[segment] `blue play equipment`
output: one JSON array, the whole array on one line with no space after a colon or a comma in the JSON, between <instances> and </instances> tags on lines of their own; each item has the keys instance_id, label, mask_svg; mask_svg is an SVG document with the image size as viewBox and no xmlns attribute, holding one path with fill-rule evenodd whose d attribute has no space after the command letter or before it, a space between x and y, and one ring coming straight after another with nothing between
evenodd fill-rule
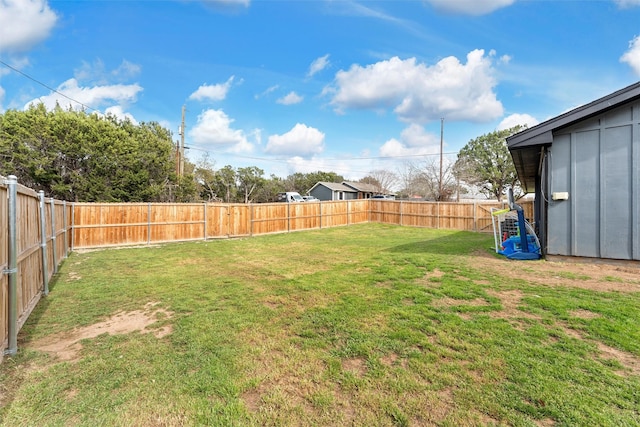
<instances>
[{"instance_id":1,"label":"blue play equipment","mask_svg":"<svg viewBox=\"0 0 640 427\"><path fill-rule=\"evenodd\" d=\"M512 189L510 187L507 192L509 203L509 209L491 211L494 219L494 237L496 245L496 252L505 256L509 259L520 260L536 260L541 258L540 244L532 228L525 219L523 208L519 205L515 203ZM512 212L515 211L515 219Z\"/></svg>"}]
</instances>

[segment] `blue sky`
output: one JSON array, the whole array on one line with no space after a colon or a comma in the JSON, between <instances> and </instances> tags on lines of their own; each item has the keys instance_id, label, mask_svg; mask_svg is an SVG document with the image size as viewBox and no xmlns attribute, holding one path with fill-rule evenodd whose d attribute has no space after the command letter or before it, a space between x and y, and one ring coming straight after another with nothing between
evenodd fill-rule
<instances>
[{"instance_id":1,"label":"blue sky","mask_svg":"<svg viewBox=\"0 0 640 427\"><path fill-rule=\"evenodd\" d=\"M268 175L286 176L294 172L333 171L355 181L376 169L401 170L408 163L432 162L438 158L442 117L444 121L444 153L455 153L472 139L489 132L519 124L531 126L640 80L640 0L427 0L423 1L273 0L50 1L42 0L0 0L0 87L0 110L21 109L34 102L80 108L84 107L141 122L157 121L172 131L177 141L182 105L186 105L186 140L188 158L197 162L206 152L216 168L258 166Z\"/></svg>"}]
</instances>

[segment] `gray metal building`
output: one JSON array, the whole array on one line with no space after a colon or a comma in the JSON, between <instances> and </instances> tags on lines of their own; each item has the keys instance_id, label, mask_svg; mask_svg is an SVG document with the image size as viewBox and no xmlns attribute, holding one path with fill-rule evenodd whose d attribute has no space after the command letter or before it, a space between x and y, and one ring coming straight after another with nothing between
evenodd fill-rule
<instances>
[{"instance_id":1,"label":"gray metal building","mask_svg":"<svg viewBox=\"0 0 640 427\"><path fill-rule=\"evenodd\" d=\"M545 255L599 258L622 260L640 260L640 82L632 85L507 138L507 143L522 184L526 192L535 192L535 225Z\"/></svg>"}]
</instances>

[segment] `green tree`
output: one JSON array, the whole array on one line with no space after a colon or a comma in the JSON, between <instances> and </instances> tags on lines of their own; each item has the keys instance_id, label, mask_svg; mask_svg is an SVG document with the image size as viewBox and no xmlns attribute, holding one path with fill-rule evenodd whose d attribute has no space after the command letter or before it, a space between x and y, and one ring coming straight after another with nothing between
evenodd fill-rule
<instances>
[{"instance_id":1,"label":"green tree","mask_svg":"<svg viewBox=\"0 0 640 427\"><path fill-rule=\"evenodd\" d=\"M218 202L222 201L222 197L216 193L216 181L215 162L210 159L208 153L205 153L198 161L195 166L194 173L195 180L197 184L197 191L201 199L211 202Z\"/></svg>"},{"instance_id":2,"label":"green tree","mask_svg":"<svg viewBox=\"0 0 640 427\"><path fill-rule=\"evenodd\" d=\"M251 167L238 168L237 173L238 193L243 199L243 203L250 203L252 200L252 194L258 189L264 185L265 181L263 177L264 171L257 167L253 166Z\"/></svg>"},{"instance_id":3,"label":"green tree","mask_svg":"<svg viewBox=\"0 0 640 427\"><path fill-rule=\"evenodd\" d=\"M49 196L71 201L119 201L128 202L173 200L178 193L181 200L192 200L196 194L192 176L185 176L178 180L175 173L175 149L170 132L155 122L135 124L128 120L120 120L113 116L100 116L82 111L64 110L59 107L50 112L40 103L23 111L9 110L0 115L0 175L15 174L21 183L36 190L42 190Z\"/></svg>"},{"instance_id":4,"label":"green tree","mask_svg":"<svg viewBox=\"0 0 640 427\"><path fill-rule=\"evenodd\" d=\"M259 203L272 202L276 202L276 195L280 192L286 191L285 186L284 179L272 174L269 179L265 179L264 183L261 187L256 190L254 194L253 201Z\"/></svg>"},{"instance_id":5,"label":"green tree","mask_svg":"<svg viewBox=\"0 0 640 427\"><path fill-rule=\"evenodd\" d=\"M212 187L215 191L215 193L227 203L236 202L237 188L237 178L235 169L231 165L227 165L217 171L216 170L214 182L212 183Z\"/></svg>"},{"instance_id":6,"label":"green tree","mask_svg":"<svg viewBox=\"0 0 640 427\"><path fill-rule=\"evenodd\" d=\"M516 170L506 144L506 138L522 130L523 126L517 126L509 129L488 133L470 141L461 149L454 167L454 174L460 181L478 187L481 192L487 196L500 200L508 187L514 188L514 194L519 193L519 182Z\"/></svg>"}]
</instances>

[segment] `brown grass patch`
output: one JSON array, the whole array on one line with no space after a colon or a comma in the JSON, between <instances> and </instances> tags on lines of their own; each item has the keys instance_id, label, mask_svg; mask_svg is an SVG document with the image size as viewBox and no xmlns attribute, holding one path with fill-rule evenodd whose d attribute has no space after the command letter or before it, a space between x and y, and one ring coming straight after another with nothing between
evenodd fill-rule
<instances>
[{"instance_id":1,"label":"brown grass patch","mask_svg":"<svg viewBox=\"0 0 640 427\"><path fill-rule=\"evenodd\" d=\"M172 329L170 325L159 328L147 329L161 318L171 318L174 313L161 309L154 309L156 303L148 303L143 310L138 310L130 312L120 312L101 322L81 328L77 328L70 332L54 334L27 344L26 347L53 354L58 360L72 361L78 359L78 354L82 347L80 340L94 338L105 333L110 335L125 334L137 331L144 333L152 333L159 339L171 333Z\"/></svg>"},{"instance_id":2,"label":"brown grass patch","mask_svg":"<svg viewBox=\"0 0 640 427\"><path fill-rule=\"evenodd\" d=\"M640 269L631 265L625 266L604 263L586 262L582 263L547 261L516 261L497 257L484 250L476 250L469 256L463 257L468 265L474 265L481 264L483 270L489 270L505 278L516 280L524 280L532 284L551 286L561 286L574 287L604 292L640 292Z\"/></svg>"},{"instance_id":3,"label":"brown grass patch","mask_svg":"<svg viewBox=\"0 0 640 427\"><path fill-rule=\"evenodd\" d=\"M503 308L499 311L490 312L490 316L494 318L512 320L512 319L521 318L540 320L540 316L534 315L521 310L518 308L524 295L521 290L497 291L487 290L488 294L499 299Z\"/></svg>"},{"instance_id":4,"label":"brown grass patch","mask_svg":"<svg viewBox=\"0 0 640 427\"><path fill-rule=\"evenodd\" d=\"M448 307L471 306L476 307L483 306L487 306L491 304L484 299L480 298L470 299L471 300L456 299L448 297L443 297L433 301L433 305L436 307Z\"/></svg>"},{"instance_id":5,"label":"brown grass patch","mask_svg":"<svg viewBox=\"0 0 640 427\"><path fill-rule=\"evenodd\" d=\"M601 317L600 313L595 313L588 310L580 309L569 312L570 316L582 319L592 319Z\"/></svg>"},{"instance_id":6,"label":"brown grass patch","mask_svg":"<svg viewBox=\"0 0 640 427\"><path fill-rule=\"evenodd\" d=\"M352 358L348 359L344 359L342 362L342 369L353 374L357 377L361 377L365 375L367 371L366 365L366 361L362 358Z\"/></svg>"},{"instance_id":7,"label":"brown grass patch","mask_svg":"<svg viewBox=\"0 0 640 427\"><path fill-rule=\"evenodd\" d=\"M499 298L503 306L503 310L490 313L491 317L512 320L516 317L540 320L540 317L517 309L524 294L518 290L512 290L510 291L487 291L493 296ZM617 361L627 370L634 375L640 375L640 358L632 354L608 346L598 341L594 341L602 358ZM569 327L566 323L557 323L566 335L572 338L586 341L590 341L578 331ZM600 314L582 309L571 311L571 316L583 319L591 319L601 317Z\"/></svg>"}]
</instances>

